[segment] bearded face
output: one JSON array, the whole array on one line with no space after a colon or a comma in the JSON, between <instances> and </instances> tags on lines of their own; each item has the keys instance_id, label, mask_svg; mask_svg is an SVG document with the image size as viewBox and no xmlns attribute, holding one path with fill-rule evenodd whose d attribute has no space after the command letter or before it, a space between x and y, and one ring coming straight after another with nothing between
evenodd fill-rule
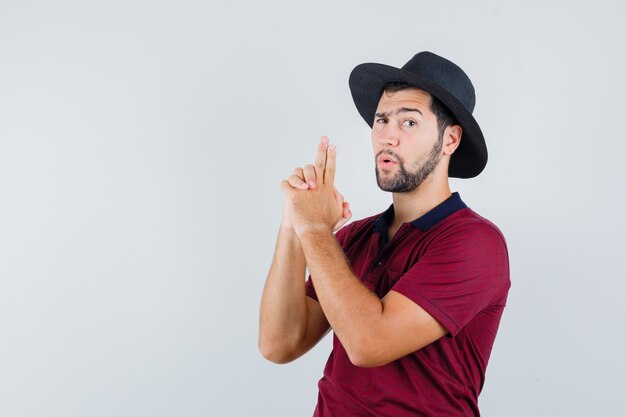
<instances>
[{"instance_id":1,"label":"bearded face","mask_svg":"<svg viewBox=\"0 0 626 417\"><path fill-rule=\"evenodd\" d=\"M424 157L419 157L412 161L407 162L397 154L390 150L381 150L376 157L376 177L378 185L382 190L390 192L409 192L417 189L428 176L433 172L441 158L441 154L443 141L443 135L440 135L437 141L428 154ZM387 157L395 163L387 169L381 166L378 161Z\"/></svg>"}]
</instances>

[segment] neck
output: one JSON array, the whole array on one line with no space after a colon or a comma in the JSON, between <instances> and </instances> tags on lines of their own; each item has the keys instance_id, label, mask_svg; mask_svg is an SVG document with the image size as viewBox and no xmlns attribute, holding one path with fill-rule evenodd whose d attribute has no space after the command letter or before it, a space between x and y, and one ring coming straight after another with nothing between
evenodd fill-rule
<instances>
[{"instance_id":1,"label":"neck","mask_svg":"<svg viewBox=\"0 0 626 417\"><path fill-rule=\"evenodd\" d=\"M405 193L393 193L394 217L393 224L399 227L402 223L406 223L415 220L435 207L451 196L451 192L446 176L445 180L436 181L436 179L430 178L421 184L418 188L411 192Z\"/></svg>"}]
</instances>

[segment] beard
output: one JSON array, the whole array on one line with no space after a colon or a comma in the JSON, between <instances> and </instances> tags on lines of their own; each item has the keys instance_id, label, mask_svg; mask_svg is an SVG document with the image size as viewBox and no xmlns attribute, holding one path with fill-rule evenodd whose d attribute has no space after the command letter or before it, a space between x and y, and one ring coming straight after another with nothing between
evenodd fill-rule
<instances>
[{"instance_id":1,"label":"beard","mask_svg":"<svg viewBox=\"0 0 626 417\"><path fill-rule=\"evenodd\" d=\"M440 137L424 160L417 159L413 162L414 170L410 172L407 168L404 160L389 150L382 150L376 157L382 153L387 153L394 157L398 163L398 172L392 177L387 177L381 176L377 164L375 169L378 186L384 191L401 193L410 192L418 188L424 181L433 172L441 158L441 153L443 141L443 134Z\"/></svg>"}]
</instances>

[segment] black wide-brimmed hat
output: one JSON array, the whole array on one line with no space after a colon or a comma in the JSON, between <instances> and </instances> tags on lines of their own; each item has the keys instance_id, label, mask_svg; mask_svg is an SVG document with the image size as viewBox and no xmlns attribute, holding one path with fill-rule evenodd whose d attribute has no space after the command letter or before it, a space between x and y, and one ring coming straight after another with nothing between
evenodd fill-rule
<instances>
[{"instance_id":1,"label":"black wide-brimmed hat","mask_svg":"<svg viewBox=\"0 0 626 417\"><path fill-rule=\"evenodd\" d=\"M472 115L475 104L475 90L469 78L462 69L452 62L435 54L425 51L417 54L401 68L375 63L363 63L354 68L348 80L354 102L360 114L371 128L373 124L376 110L385 85L391 82L404 82L429 92L443 103L457 120L463 129L462 137L459 146L451 156L448 175L451 177L468 178L474 177L481 173L487 162L487 149L481 129Z\"/></svg>"}]
</instances>

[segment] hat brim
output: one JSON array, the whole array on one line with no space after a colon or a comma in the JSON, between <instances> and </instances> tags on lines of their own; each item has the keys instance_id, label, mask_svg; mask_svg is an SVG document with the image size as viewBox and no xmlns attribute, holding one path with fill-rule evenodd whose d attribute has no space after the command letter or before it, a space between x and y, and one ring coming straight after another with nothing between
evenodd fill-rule
<instances>
[{"instance_id":1,"label":"hat brim","mask_svg":"<svg viewBox=\"0 0 626 417\"><path fill-rule=\"evenodd\" d=\"M471 178L480 174L486 165L488 157L486 144L480 127L470 112L451 94L441 87L414 73L383 64L366 63L356 66L350 75L349 84L353 99L358 111L369 126L373 126L376 110L385 85L390 82L405 82L428 92L439 99L451 112L463 129L462 137L459 146L451 156L448 175L452 177L463 178Z\"/></svg>"}]
</instances>

